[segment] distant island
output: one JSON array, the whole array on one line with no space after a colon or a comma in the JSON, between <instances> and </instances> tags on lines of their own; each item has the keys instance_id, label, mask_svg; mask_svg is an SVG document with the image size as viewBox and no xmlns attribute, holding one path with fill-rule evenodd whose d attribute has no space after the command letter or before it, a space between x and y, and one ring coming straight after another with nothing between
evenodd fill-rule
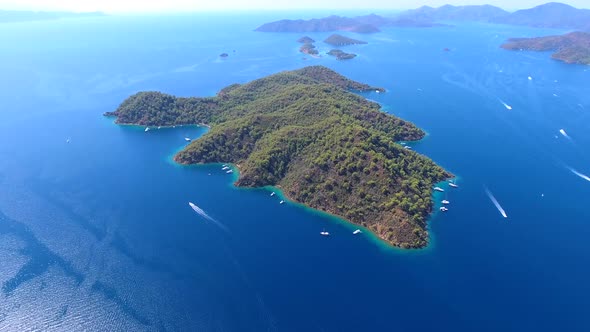
<instances>
[{"instance_id":1,"label":"distant island","mask_svg":"<svg viewBox=\"0 0 590 332\"><path fill-rule=\"evenodd\" d=\"M385 90L350 80L325 67L314 66L267 76L242 85L235 84L222 89L215 97L197 98L180 98L158 92L140 92L126 99L116 110L104 115L117 117L116 123L155 126L205 124L210 126L209 132L180 151L173 159L182 164L233 163L241 170L236 186L252 187L277 186L289 199L343 218L352 223L364 226L392 245L404 248L420 248L428 244L427 220L433 208L432 189L435 184L453 176L424 156L404 148L395 141L418 140L424 137L424 132L412 124L381 111L379 105L351 92Z\"/></svg>"},{"instance_id":2,"label":"distant island","mask_svg":"<svg viewBox=\"0 0 590 332\"><path fill-rule=\"evenodd\" d=\"M315 42L315 40L307 36L303 36L297 40L297 42L306 44L310 44Z\"/></svg>"},{"instance_id":3,"label":"distant island","mask_svg":"<svg viewBox=\"0 0 590 332\"><path fill-rule=\"evenodd\" d=\"M513 38L504 43L501 47L508 50L545 51L555 51L551 58L568 63L590 65L590 34L583 32L574 32L563 35L531 38Z\"/></svg>"},{"instance_id":4,"label":"distant island","mask_svg":"<svg viewBox=\"0 0 590 332\"><path fill-rule=\"evenodd\" d=\"M347 53L341 50L337 49L333 49L326 53L329 55L334 56L339 60L346 60L355 58L358 55L351 53Z\"/></svg>"},{"instance_id":5,"label":"distant island","mask_svg":"<svg viewBox=\"0 0 590 332\"><path fill-rule=\"evenodd\" d=\"M105 14L101 12L71 13L73 12L52 12L34 11L0 10L0 23L21 22L33 21L50 20L70 18L74 18L95 17L105 16Z\"/></svg>"},{"instance_id":6,"label":"distant island","mask_svg":"<svg viewBox=\"0 0 590 332\"><path fill-rule=\"evenodd\" d=\"M343 36L344 35L337 34L333 34L324 40L325 43L335 46L342 46L360 44L367 44L367 42Z\"/></svg>"},{"instance_id":7,"label":"distant island","mask_svg":"<svg viewBox=\"0 0 590 332\"><path fill-rule=\"evenodd\" d=\"M362 33L370 33L379 32L382 27L416 27L420 28L446 26L445 21L470 21L540 27L572 29L586 31L590 31L590 9L580 9L561 3L552 2L529 9L519 10L511 13L501 8L489 5L473 5L459 6L445 5L437 8L425 6L415 9L404 11L392 17L386 17L374 14L353 17L331 16L306 20L282 20L266 23L255 29L255 31L268 32L327 32L344 31Z\"/></svg>"},{"instance_id":8,"label":"distant island","mask_svg":"<svg viewBox=\"0 0 590 332\"><path fill-rule=\"evenodd\" d=\"M305 54L312 55L318 55L319 53L319 51L317 50L315 45L311 43L306 43L302 45L299 50L303 53Z\"/></svg>"}]
</instances>

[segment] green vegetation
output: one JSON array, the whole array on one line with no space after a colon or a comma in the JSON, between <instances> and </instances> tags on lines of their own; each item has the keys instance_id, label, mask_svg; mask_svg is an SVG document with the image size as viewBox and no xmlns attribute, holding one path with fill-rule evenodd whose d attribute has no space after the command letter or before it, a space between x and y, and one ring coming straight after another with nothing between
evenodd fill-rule
<instances>
[{"instance_id":1,"label":"green vegetation","mask_svg":"<svg viewBox=\"0 0 590 332\"><path fill-rule=\"evenodd\" d=\"M210 124L211 130L201 138L193 142L175 156L176 161L183 164L210 163L234 163L240 168L240 176L235 185L248 187L279 186L290 199L344 218L355 224L363 225L394 246L416 248L426 246L428 239L426 222L433 205L431 197L433 184L452 176L425 157L402 147L396 141L419 140L425 133L412 124L380 111L379 105L348 91L383 90L352 81L324 67L314 66L294 71L282 72L241 85L235 84L221 90L215 98L178 98L157 92L142 92L130 97L114 112L105 114L117 116L117 123L149 125Z\"/></svg>"},{"instance_id":2,"label":"green vegetation","mask_svg":"<svg viewBox=\"0 0 590 332\"><path fill-rule=\"evenodd\" d=\"M359 44L367 44L367 42L354 39L337 34L333 34L324 40L325 43L336 46L341 46Z\"/></svg>"},{"instance_id":3,"label":"green vegetation","mask_svg":"<svg viewBox=\"0 0 590 332\"><path fill-rule=\"evenodd\" d=\"M341 50L337 49L332 49L326 54L333 56L334 56L339 60L346 60L355 58L358 55L351 53L347 53Z\"/></svg>"},{"instance_id":4,"label":"green vegetation","mask_svg":"<svg viewBox=\"0 0 590 332\"><path fill-rule=\"evenodd\" d=\"M300 48L300 52L311 55L318 55L319 53L314 44L310 43L304 43Z\"/></svg>"},{"instance_id":5,"label":"green vegetation","mask_svg":"<svg viewBox=\"0 0 590 332\"><path fill-rule=\"evenodd\" d=\"M511 38L500 47L509 50L544 51L555 51L551 58L571 64L581 64L590 65L590 33L580 32L574 32L563 35L531 38Z\"/></svg>"}]
</instances>

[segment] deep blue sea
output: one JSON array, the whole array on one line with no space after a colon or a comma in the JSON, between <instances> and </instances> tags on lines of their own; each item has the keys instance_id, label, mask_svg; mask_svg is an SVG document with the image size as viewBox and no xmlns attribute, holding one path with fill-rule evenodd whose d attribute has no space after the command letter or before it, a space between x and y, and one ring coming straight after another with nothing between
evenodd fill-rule
<instances>
[{"instance_id":1,"label":"deep blue sea","mask_svg":"<svg viewBox=\"0 0 590 332\"><path fill-rule=\"evenodd\" d=\"M590 67L563 64L550 59L550 53L510 52L498 48L505 38L554 34L564 31L467 23L431 29L389 28L372 35L349 35L369 42L343 49L360 55L354 60L341 62L329 57L303 59L295 41L301 34L256 33L253 29L265 22L286 17L314 17L324 13L267 13L258 15L240 13L184 16L116 16L0 25L0 331L337 331L590 331L590 182L572 172L590 175ZM116 124L101 115L116 108L129 95L142 90L157 90L181 96L212 96L224 86L307 65L325 65L353 79L387 88L387 93L365 95L383 105L384 110L418 124L429 136L412 146L458 176L460 188L436 196L452 201L448 213L436 213L430 222L432 244L424 250L393 250L366 233L352 236L353 225L291 203L280 205L269 189L237 189L219 165L180 167L170 157L185 145L184 137L196 138L206 130L195 127L153 130ZM200 217L187 204L195 203L224 227ZM487 195L486 187L509 216L504 219ZM329 34L311 33L312 39L321 40ZM328 238L318 235L323 228L332 234ZM218 57L223 51L230 54L224 61ZM330 50L320 41L320 51Z\"/></svg>"}]
</instances>

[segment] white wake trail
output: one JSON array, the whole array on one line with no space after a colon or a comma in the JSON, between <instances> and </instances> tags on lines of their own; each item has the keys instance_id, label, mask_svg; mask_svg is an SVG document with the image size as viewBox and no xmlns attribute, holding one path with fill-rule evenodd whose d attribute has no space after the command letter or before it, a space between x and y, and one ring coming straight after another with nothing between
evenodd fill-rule
<instances>
[{"instance_id":1,"label":"white wake trail","mask_svg":"<svg viewBox=\"0 0 590 332\"><path fill-rule=\"evenodd\" d=\"M215 219L210 216L202 209L195 204L191 202L188 202L189 206L199 215L204 218L212 222L227 232L229 231L227 227Z\"/></svg>"},{"instance_id":2,"label":"white wake trail","mask_svg":"<svg viewBox=\"0 0 590 332\"><path fill-rule=\"evenodd\" d=\"M590 182L590 177L582 173L581 173L570 167L567 167L572 173L576 175L585 180Z\"/></svg>"},{"instance_id":3,"label":"white wake trail","mask_svg":"<svg viewBox=\"0 0 590 332\"><path fill-rule=\"evenodd\" d=\"M504 218L507 218L507 215L505 211L490 191L486 188L485 189L486 193L492 202Z\"/></svg>"}]
</instances>

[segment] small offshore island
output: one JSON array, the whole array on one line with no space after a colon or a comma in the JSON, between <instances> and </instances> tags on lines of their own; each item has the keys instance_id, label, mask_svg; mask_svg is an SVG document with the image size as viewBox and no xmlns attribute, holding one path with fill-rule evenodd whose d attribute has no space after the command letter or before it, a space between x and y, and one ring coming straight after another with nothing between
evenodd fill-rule
<instances>
[{"instance_id":1,"label":"small offshore island","mask_svg":"<svg viewBox=\"0 0 590 332\"><path fill-rule=\"evenodd\" d=\"M210 131L187 146L173 158L181 164L234 163L240 171L236 186L253 187L278 186L289 199L343 218L352 223L364 226L391 245L403 248L421 248L428 244L427 220L433 208L432 189L435 184L453 176L425 156L403 148L397 141L414 141L423 138L425 133L414 125L381 111L379 105L351 92L385 90L350 80L327 68L320 66L312 66L297 70L278 73L243 84L235 84L222 89L215 97L195 98L180 98L158 92L140 92L128 98L113 112L106 112L105 116L117 116L116 123L155 126L190 125L198 124L210 126Z\"/></svg>"},{"instance_id":2,"label":"small offshore island","mask_svg":"<svg viewBox=\"0 0 590 332\"><path fill-rule=\"evenodd\" d=\"M590 65L590 33L582 32L572 32L564 35L539 37L533 38L514 38L510 39L500 47L504 49L508 50L545 51L556 51L552 54L552 58L570 64L579 64Z\"/></svg>"},{"instance_id":3,"label":"small offshore island","mask_svg":"<svg viewBox=\"0 0 590 332\"><path fill-rule=\"evenodd\" d=\"M332 34L323 41L326 43L335 46L357 45L360 44L367 44L367 42L351 38L338 34Z\"/></svg>"}]
</instances>

